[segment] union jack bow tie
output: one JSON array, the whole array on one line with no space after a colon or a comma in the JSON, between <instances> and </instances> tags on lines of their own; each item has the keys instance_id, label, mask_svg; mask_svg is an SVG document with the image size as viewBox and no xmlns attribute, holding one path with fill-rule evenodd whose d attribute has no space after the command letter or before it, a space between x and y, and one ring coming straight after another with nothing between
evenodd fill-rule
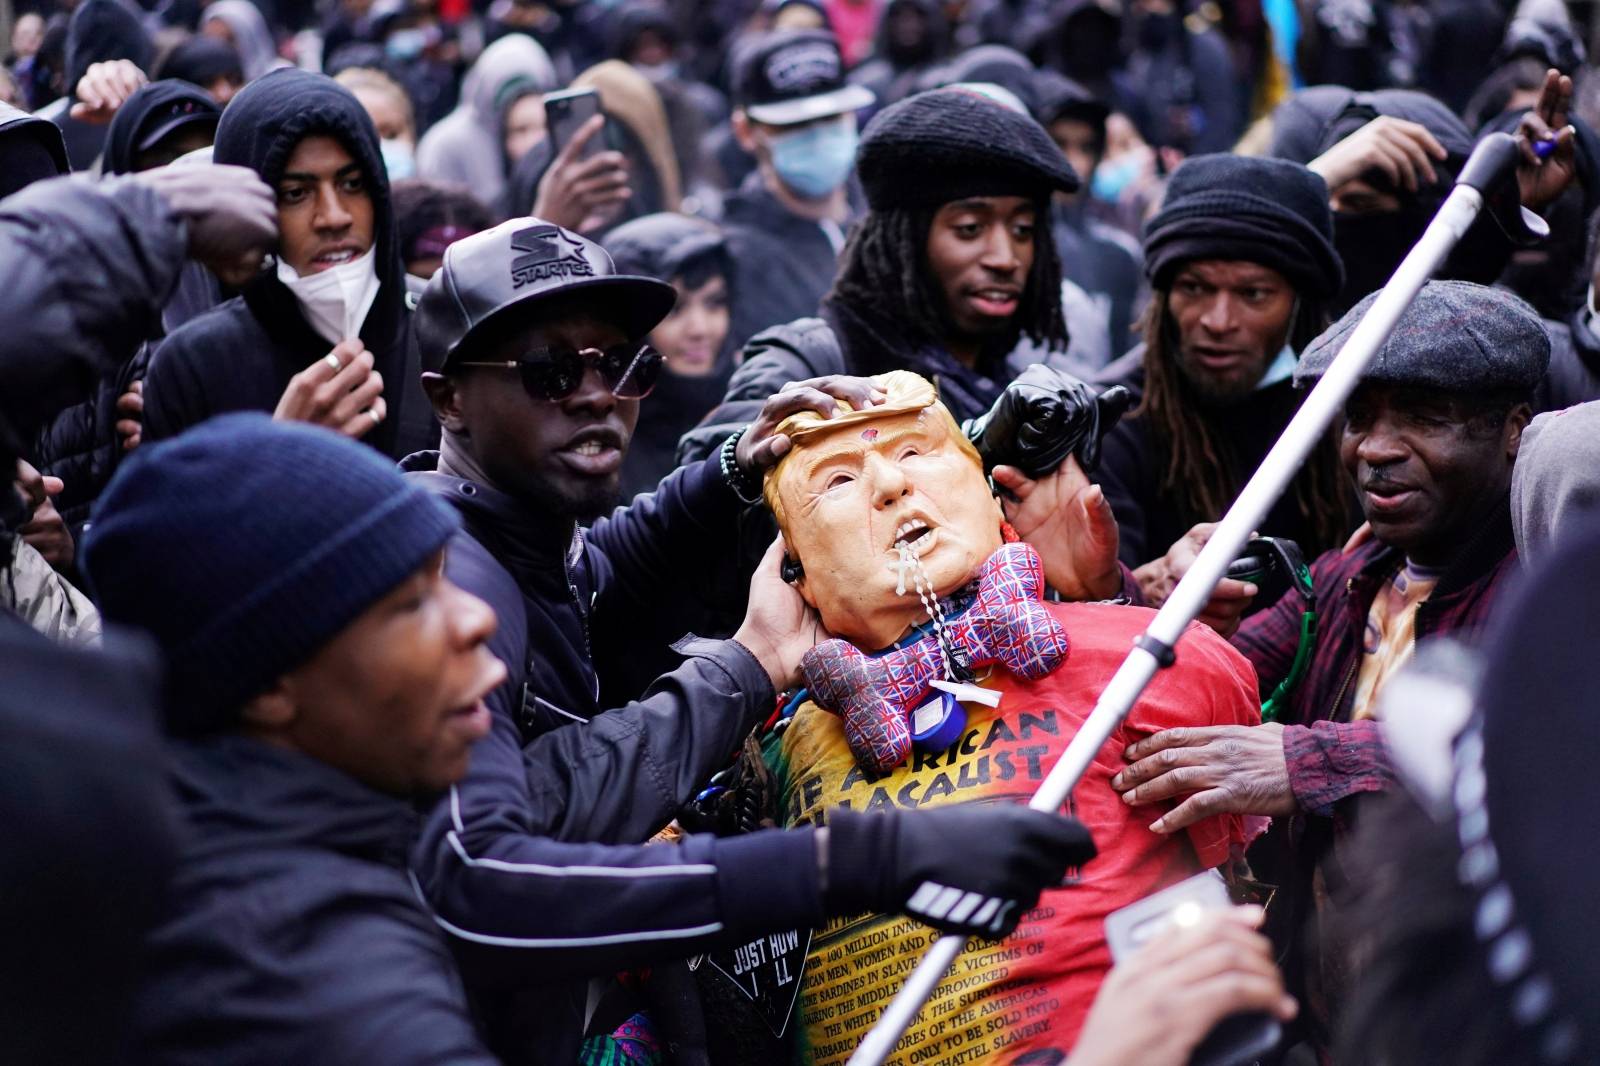
<instances>
[{"instance_id":1,"label":"union jack bow tie","mask_svg":"<svg viewBox=\"0 0 1600 1066\"><path fill-rule=\"evenodd\" d=\"M886 773L903 763L912 750L911 714L933 694L930 682L943 678L944 668L936 634L931 632L911 644L873 657L836 638L815 646L802 659L802 675L815 704L843 718L847 742L859 766L873 773ZM1019 679L1036 680L1049 674L1066 659L1070 648L1067 633L1042 604L1044 581L1041 559L1032 547L1021 542L1003 545L981 567L976 598L967 612L943 623L950 652L974 668L998 663Z\"/></svg>"}]
</instances>

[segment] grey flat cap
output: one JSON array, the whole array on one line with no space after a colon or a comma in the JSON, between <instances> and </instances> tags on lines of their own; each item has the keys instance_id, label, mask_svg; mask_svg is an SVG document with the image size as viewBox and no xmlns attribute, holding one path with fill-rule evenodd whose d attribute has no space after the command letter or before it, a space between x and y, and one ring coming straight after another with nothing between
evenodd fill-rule
<instances>
[{"instance_id":1,"label":"grey flat cap","mask_svg":"<svg viewBox=\"0 0 1600 1066\"><path fill-rule=\"evenodd\" d=\"M1551 348L1549 336L1538 314L1520 298L1506 291L1463 281L1435 280L1427 283L1400 319L1399 324L1363 374L1363 381L1465 392L1531 391L1547 373ZM1380 293L1369 294L1308 346L1295 367L1295 385L1308 388L1320 378Z\"/></svg>"}]
</instances>

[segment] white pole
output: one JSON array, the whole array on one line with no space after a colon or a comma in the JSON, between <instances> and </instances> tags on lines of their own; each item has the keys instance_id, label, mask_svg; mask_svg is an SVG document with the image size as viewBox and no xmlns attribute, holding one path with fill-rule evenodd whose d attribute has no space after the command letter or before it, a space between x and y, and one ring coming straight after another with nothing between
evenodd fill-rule
<instances>
[{"instance_id":1,"label":"white pole","mask_svg":"<svg viewBox=\"0 0 1600 1066\"><path fill-rule=\"evenodd\" d=\"M1212 591L1329 426L1417 293L1475 220L1484 202L1481 192L1470 186L1456 185L1416 246L1410 251L1214 531L1211 538L1148 626L1144 637L1170 649L1209 601ZM1059 810L1102 746L1118 727L1161 665L1154 652L1136 646L1111 679L1091 713L1030 800L1030 808L1046 811ZM848 1061L848 1066L876 1066L884 1062L966 944L966 937L951 933L936 941Z\"/></svg>"}]
</instances>

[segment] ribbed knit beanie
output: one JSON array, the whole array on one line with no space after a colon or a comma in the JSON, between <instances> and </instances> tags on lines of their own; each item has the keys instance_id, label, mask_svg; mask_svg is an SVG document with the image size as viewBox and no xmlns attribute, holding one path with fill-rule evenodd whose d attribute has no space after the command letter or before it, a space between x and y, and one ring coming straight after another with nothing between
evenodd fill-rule
<instances>
[{"instance_id":1,"label":"ribbed knit beanie","mask_svg":"<svg viewBox=\"0 0 1600 1066\"><path fill-rule=\"evenodd\" d=\"M1263 264L1283 274L1302 295L1330 298L1343 287L1344 268L1333 242L1333 223L1324 179L1302 165L1278 159L1215 154L1191 157L1174 170L1160 210L1147 224L1144 241L1145 271L1155 288L1166 289L1181 263L1196 260L1239 260Z\"/></svg>"},{"instance_id":2,"label":"ribbed knit beanie","mask_svg":"<svg viewBox=\"0 0 1600 1066\"><path fill-rule=\"evenodd\" d=\"M99 500L82 551L82 565L106 621L149 631L168 660L167 725L175 735L198 735L228 729L244 703L306 660L364 611L413 574L448 541L460 522L451 508L408 481L376 451L331 431L250 413L213 418L170 441L143 446L123 464Z\"/></svg>"},{"instance_id":3,"label":"ribbed knit beanie","mask_svg":"<svg viewBox=\"0 0 1600 1066\"><path fill-rule=\"evenodd\" d=\"M1079 179L1044 129L1029 115L1017 112L989 96L966 87L951 87L920 93L882 110L865 128L858 151L856 168L869 205L872 211L932 207L975 196L1023 196L1044 200L1055 190L1071 192L1079 188Z\"/></svg>"}]
</instances>

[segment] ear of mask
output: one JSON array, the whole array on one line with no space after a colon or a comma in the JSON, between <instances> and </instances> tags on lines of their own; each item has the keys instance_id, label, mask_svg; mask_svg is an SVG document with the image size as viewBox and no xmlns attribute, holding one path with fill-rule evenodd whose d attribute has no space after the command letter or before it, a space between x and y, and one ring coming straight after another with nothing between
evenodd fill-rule
<instances>
[{"instance_id":1,"label":"ear of mask","mask_svg":"<svg viewBox=\"0 0 1600 1066\"><path fill-rule=\"evenodd\" d=\"M303 277L280 258L277 264L277 277L292 293L307 321L317 333L334 345L347 338L357 337L378 292L379 280L375 271L375 248L349 262Z\"/></svg>"}]
</instances>

